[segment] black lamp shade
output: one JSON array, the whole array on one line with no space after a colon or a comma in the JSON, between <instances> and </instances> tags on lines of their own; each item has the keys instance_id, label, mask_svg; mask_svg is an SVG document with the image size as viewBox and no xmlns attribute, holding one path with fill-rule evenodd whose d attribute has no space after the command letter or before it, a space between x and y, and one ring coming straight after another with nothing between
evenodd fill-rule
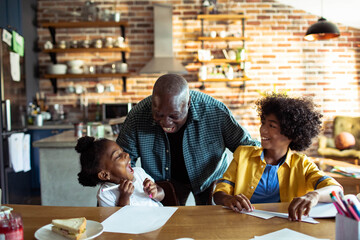
<instances>
[{"instance_id":1,"label":"black lamp shade","mask_svg":"<svg viewBox=\"0 0 360 240\"><path fill-rule=\"evenodd\" d=\"M304 39L308 41L323 40L325 40L333 38L340 36L340 32L338 28L334 23L328 22L325 18L321 17L318 21L318 22L310 26L305 35Z\"/></svg>"}]
</instances>

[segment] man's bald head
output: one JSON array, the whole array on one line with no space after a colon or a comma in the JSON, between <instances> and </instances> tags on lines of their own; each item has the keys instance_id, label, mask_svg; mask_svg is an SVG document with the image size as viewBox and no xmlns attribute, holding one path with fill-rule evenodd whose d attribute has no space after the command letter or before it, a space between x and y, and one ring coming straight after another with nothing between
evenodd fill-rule
<instances>
[{"instance_id":1,"label":"man's bald head","mask_svg":"<svg viewBox=\"0 0 360 240\"><path fill-rule=\"evenodd\" d=\"M163 129L167 133L174 133L178 131L186 122L188 116L188 112L190 105L190 99L189 88L186 80L181 76L174 74L167 74L160 77L156 82L154 86L152 98L152 112L153 118Z\"/></svg>"},{"instance_id":2,"label":"man's bald head","mask_svg":"<svg viewBox=\"0 0 360 240\"><path fill-rule=\"evenodd\" d=\"M160 77L159 77L154 86L153 91L153 95L164 95L179 96L184 94L184 98L185 96L187 101L188 99L189 93L189 89L187 81L181 76L176 74L166 74Z\"/></svg>"}]
</instances>

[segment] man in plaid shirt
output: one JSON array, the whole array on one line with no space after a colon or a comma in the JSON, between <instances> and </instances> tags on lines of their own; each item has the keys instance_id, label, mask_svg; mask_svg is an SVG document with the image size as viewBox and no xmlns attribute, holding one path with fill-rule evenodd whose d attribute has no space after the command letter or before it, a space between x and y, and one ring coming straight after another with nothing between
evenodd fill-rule
<instances>
[{"instance_id":1,"label":"man in plaid shirt","mask_svg":"<svg viewBox=\"0 0 360 240\"><path fill-rule=\"evenodd\" d=\"M191 191L194 195L197 206L207 204L211 190L210 186L213 181L221 178L228 166L227 156L225 152L226 147L233 152L240 145L259 145L258 141L253 140L249 134L235 119L227 107L219 101L203 93L196 91L190 91L186 80L181 76L174 74L167 74L160 77L156 82L153 89L153 94L139 102L129 113L120 131L117 142L131 157L133 166L139 157L142 167L155 181L166 180L171 182L174 186L180 205L184 205Z\"/></svg>"}]
</instances>

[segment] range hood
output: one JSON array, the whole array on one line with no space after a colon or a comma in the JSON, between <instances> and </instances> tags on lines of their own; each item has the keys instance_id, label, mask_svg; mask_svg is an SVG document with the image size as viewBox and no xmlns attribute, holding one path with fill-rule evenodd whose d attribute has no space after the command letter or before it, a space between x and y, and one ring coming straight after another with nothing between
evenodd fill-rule
<instances>
[{"instance_id":1,"label":"range hood","mask_svg":"<svg viewBox=\"0 0 360 240\"><path fill-rule=\"evenodd\" d=\"M180 61L176 60L173 53L173 41L172 18L172 5L166 4L154 4L154 13L153 11L154 19L154 57L140 70L140 74L156 74L160 73L162 74L167 73L186 74L187 71Z\"/></svg>"}]
</instances>

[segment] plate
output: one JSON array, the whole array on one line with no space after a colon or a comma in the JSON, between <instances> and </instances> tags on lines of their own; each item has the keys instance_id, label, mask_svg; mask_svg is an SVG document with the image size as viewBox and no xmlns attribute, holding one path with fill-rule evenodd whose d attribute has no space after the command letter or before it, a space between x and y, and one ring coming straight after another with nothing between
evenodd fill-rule
<instances>
[{"instance_id":1,"label":"plate","mask_svg":"<svg viewBox=\"0 0 360 240\"><path fill-rule=\"evenodd\" d=\"M82 235L81 240L92 239L100 235L103 231L103 225L100 223L95 221L89 220L87 220L87 224L85 233ZM49 224L42 227L35 232L35 238L39 240L45 240L49 239L56 240L61 240L68 239L56 233L51 231L52 224Z\"/></svg>"}]
</instances>

